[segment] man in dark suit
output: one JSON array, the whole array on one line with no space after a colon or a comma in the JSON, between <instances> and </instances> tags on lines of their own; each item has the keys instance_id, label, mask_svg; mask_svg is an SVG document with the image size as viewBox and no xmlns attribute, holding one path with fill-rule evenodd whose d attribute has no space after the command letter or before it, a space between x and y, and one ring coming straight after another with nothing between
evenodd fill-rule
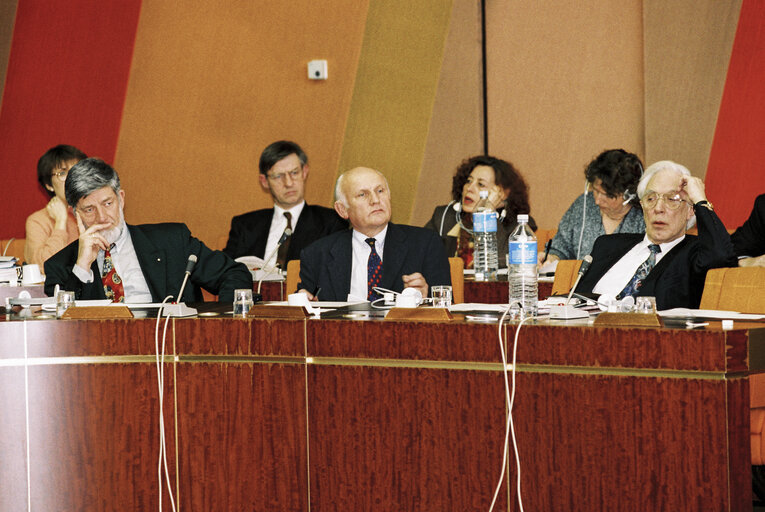
<instances>
[{"instance_id":1,"label":"man in dark suit","mask_svg":"<svg viewBox=\"0 0 765 512\"><path fill-rule=\"evenodd\" d=\"M736 255L740 258L738 262L739 266L765 266L765 193L756 198L750 217L731 236L732 241L735 249Z\"/></svg>"},{"instance_id":2,"label":"man in dark suit","mask_svg":"<svg viewBox=\"0 0 765 512\"><path fill-rule=\"evenodd\" d=\"M317 290L321 290L320 299L329 301L362 300L374 300L380 296L372 289L376 286L400 292L406 287L418 289L424 298L428 295L429 285L447 285L451 284L448 261L443 245L436 233L428 229L391 223L390 189L384 176L376 170L361 167L350 170L339 177L335 189L335 209L342 218L349 220L353 229L336 233L315 242L302 252L299 288L313 299Z\"/></svg>"},{"instance_id":3,"label":"man in dark suit","mask_svg":"<svg viewBox=\"0 0 765 512\"><path fill-rule=\"evenodd\" d=\"M243 264L237 263L220 251L212 251L190 233L184 224L169 223L138 225L126 225L123 214L125 193L121 188L118 175L111 166L96 158L89 158L80 161L70 169L65 186L66 201L73 209L78 224L79 238L57 253L45 262L45 292L51 296L56 285L65 290L74 291L77 299L109 299L115 302L147 303L160 302L169 295L177 295L183 281L189 255L196 255L197 262L189 277L190 286L185 287L182 302L203 301L200 286L217 295L220 301L231 302L236 288L252 288L251 274Z\"/></svg>"},{"instance_id":4,"label":"man in dark suit","mask_svg":"<svg viewBox=\"0 0 765 512\"><path fill-rule=\"evenodd\" d=\"M628 296L655 296L658 309L662 310L679 307L698 308L703 290L706 274L709 269L736 265L730 236L706 199L703 181L691 175L687 168L670 161L660 161L647 168L638 186L638 194L643 210L646 227L646 234L617 234L601 236L596 241L591 254L593 262L577 288L580 293L606 294L620 299ZM698 237L684 234L693 223L694 214L698 225Z\"/></svg>"},{"instance_id":5,"label":"man in dark suit","mask_svg":"<svg viewBox=\"0 0 765 512\"><path fill-rule=\"evenodd\" d=\"M259 165L261 186L271 194L274 202L274 208L259 210L236 216L232 219L229 237L224 252L233 258L244 256L256 256L267 260L266 265L276 265L284 269L288 260L299 259L301 250L321 237L347 228L348 224L330 208L314 205L307 205L304 200L305 181L309 172L309 168L306 154L296 143L288 141L277 141L268 146L261 155Z\"/></svg>"}]
</instances>

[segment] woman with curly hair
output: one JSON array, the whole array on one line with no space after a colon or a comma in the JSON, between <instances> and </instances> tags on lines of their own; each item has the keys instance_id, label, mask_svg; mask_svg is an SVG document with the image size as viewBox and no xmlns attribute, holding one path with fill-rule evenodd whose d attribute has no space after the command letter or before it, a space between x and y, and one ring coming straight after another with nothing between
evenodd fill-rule
<instances>
[{"instance_id":1,"label":"woman with curly hair","mask_svg":"<svg viewBox=\"0 0 765 512\"><path fill-rule=\"evenodd\" d=\"M588 191L578 197L565 213L559 224L557 232L551 243L547 261L552 262L559 259L582 259L589 254L596 239L602 235L616 233L641 233L645 231L643 213L635 190L643 173L642 163L637 156L622 149L605 150L588 164L585 170Z\"/></svg>"},{"instance_id":2,"label":"woman with curly hair","mask_svg":"<svg viewBox=\"0 0 765 512\"><path fill-rule=\"evenodd\" d=\"M462 162L453 178L452 195L453 199L449 204L436 207L432 217L425 227L438 232L444 242L448 256L458 256L463 259L466 269L473 269L473 255L472 216L481 190L489 190L489 199L500 216L497 229L498 257L500 267L505 267L509 236L517 224L516 219L519 213L529 213L528 188L523 178L510 162L490 156L474 156ZM529 225L534 231L537 227L535 221L530 216Z\"/></svg>"}]
</instances>

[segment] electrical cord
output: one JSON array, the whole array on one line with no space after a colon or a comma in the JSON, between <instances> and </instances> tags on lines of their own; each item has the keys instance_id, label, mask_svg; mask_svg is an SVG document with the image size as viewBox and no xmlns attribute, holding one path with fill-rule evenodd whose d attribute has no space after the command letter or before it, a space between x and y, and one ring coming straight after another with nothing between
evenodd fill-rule
<instances>
[{"instance_id":1,"label":"electrical cord","mask_svg":"<svg viewBox=\"0 0 765 512\"><path fill-rule=\"evenodd\" d=\"M170 314L165 315L165 321L163 329L161 351L159 341L159 325L166 302L172 298L171 294L163 300L158 312L155 330L155 344L159 405L159 446L158 469L159 507L159 511L162 511L163 486L162 477L164 465L164 472L167 482L167 486L172 510L175 512L176 508L170 480L167 462L164 417L163 409L164 399L164 368L166 337Z\"/></svg>"},{"instance_id":2,"label":"electrical cord","mask_svg":"<svg viewBox=\"0 0 765 512\"><path fill-rule=\"evenodd\" d=\"M516 383L515 379L516 373L516 361L518 340L520 331L523 323L534 317L523 315L523 305L519 300L509 304L500 319L498 327L498 336L502 358L506 405L508 413L505 429L505 438L503 448L502 468L490 507L489 512L493 510L501 488L507 462L509 438L512 438L516 467L517 495L520 512L524 512L521 491L521 470L520 459L515 432L513 418L513 408L515 396ZM521 312L521 319L517 327L514 338L511 372L511 386L508 380L508 371L507 358L504 346L503 334L503 328L506 317L517 303Z\"/></svg>"}]
</instances>

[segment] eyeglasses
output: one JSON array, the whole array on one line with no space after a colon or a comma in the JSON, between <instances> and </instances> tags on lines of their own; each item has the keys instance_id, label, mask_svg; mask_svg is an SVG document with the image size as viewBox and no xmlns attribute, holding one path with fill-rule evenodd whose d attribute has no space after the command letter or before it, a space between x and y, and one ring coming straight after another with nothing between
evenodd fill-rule
<instances>
[{"instance_id":1,"label":"eyeglasses","mask_svg":"<svg viewBox=\"0 0 765 512\"><path fill-rule=\"evenodd\" d=\"M275 181L283 181L288 174L291 180L295 180L299 179L302 175L302 168L296 168L286 172L282 172L274 174L267 174L268 178Z\"/></svg>"},{"instance_id":2,"label":"eyeglasses","mask_svg":"<svg viewBox=\"0 0 765 512\"><path fill-rule=\"evenodd\" d=\"M51 175L56 177L57 178L62 181L65 181L67 176L70 169L69 168L65 168L57 172L52 172Z\"/></svg>"},{"instance_id":3,"label":"eyeglasses","mask_svg":"<svg viewBox=\"0 0 765 512\"><path fill-rule=\"evenodd\" d=\"M654 192L650 192L642 198L640 202L644 207L651 208L655 207L662 198L666 207L670 210L677 210L684 204L690 204L687 200L682 199L680 195L676 193L672 194L661 194Z\"/></svg>"}]
</instances>

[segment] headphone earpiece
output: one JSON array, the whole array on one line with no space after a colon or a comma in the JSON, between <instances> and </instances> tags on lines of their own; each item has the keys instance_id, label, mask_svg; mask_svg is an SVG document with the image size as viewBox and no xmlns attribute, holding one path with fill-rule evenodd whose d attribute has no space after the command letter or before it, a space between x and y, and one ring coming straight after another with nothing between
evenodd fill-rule
<instances>
[{"instance_id":1,"label":"headphone earpiece","mask_svg":"<svg viewBox=\"0 0 765 512\"><path fill-rule=\"evenodd\" d=\"M633 200L637 198L636 194L632 193L628 190L625 190L624 194L623 195L624 200L622 204L626 205Z\"/></svg>"}]
</instances>

